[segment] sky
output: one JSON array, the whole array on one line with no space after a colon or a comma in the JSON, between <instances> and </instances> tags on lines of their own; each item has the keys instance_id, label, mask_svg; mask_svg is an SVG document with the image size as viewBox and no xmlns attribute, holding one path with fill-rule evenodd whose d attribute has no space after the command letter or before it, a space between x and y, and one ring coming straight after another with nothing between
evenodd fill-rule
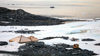
<instances>
[{"instance_id":1,"label":"sky","mask_svg":"<svg viewBox=\"0 0 100 56\"><path fill-rule=\"evenodd\" d=\"M92 6L90 5L95 6L100 6L100 0L9 0L3 1L5 0L0 0L0 4L2 5L5 4L3 5L8 4L27 4L40 5L49 5L53 4L54 5L59 5L57 4L62 5L87 5Z\"/></svg>"},{"instance_id":2,"label":"sky","mask_svg":"<svg viewBox=\"0 0 100 56\"><path fill-rule=\"evenodd\" d=\"M95 17L99 17L100 15L99 10L100 12L100 0L7 0L3 1L5 0L0 0L0 6L5 7L12 7L16 8L14 7L21 8L25 8L23 9L28 8L25 10L28 10L28 12L32 12L33 10L33 13L38 14L48 15L47 14L47 13L51 15L57 15L55 14L64 15L78 16L83 15L81 16ZM48 8L51 6L55 6L56 8L51 10L51 9ZM11 5L14 4L16 5Z\"/></svg>"}]
</instances>

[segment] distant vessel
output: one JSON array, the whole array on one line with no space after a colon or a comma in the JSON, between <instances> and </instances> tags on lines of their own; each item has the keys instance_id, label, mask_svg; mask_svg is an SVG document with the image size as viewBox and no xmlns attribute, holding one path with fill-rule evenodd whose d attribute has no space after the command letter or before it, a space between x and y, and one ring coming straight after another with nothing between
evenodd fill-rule
<instances>
[{"instance_id":1,"label":"distant vessel","mask_svg":"<svg viewBox=\"0 0 100 56\"><path fill-rule=\"evenodd\" d=\"M50 6L50 8L56 8L54 6Z\"/></svg>"}]
</instances>

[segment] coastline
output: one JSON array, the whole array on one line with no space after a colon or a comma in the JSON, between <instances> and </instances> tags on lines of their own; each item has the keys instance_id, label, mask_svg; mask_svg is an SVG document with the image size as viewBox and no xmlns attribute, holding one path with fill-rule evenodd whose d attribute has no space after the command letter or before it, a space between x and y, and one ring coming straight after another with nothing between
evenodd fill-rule
<instances>
[{"instance_id":1,"label":"coastline","mask_svg":"<svg viewBox=\"0 0 100 56\"><path fill-rule=\"evenodd\" d=\"M53 31L52 25L53 27L56 28L57 25L58 25L57 29L58 28L58 31L56 30L55 32L57 31L57 32L60 32L59 30L61 30L61 33L62 31L66 31L67 32L66 30L69 29L66 26L69 26L71 24L67 25L67 23L66 24L62 22L69 22L70 21L70 22L73 25L69 27L73 27L71 29L73 29L73 28L79 28L79 27L83 27L85 25L84 22L88 22L88 23L85 24L88 24L89 22L87 20L83 20L81 21L81 20L73 20L73 19L61 20L62 19L50 18L50 17L45 17L46 16L34 15L34 14L31 14L33 16L35 17L36 16L35 21L38 21L35 24L34 21L32 21L33 19L32 20L31 19L29 21L32 21L32 22L29 22L29 24L27 24L27 21L26 22L23 21L23 19L22 20L18 19L19 22L17 23L24 22L24 23L21 24L18 24L16 23L16 20L13 22L13 21L10 21L12 18L10 18L10 20L7 20L4 17L5 21L3 21L3 24L1 24L1 27L4 26L6 27L6 26L10 26L11 27L12 26L13 27L13 26L16 26L18 28L17 26L22 26L22 30L24 28L23 26L27 27L27 26L30 27L31 26L32 27L33 26L33 28L32 29L34 29L34 26L39 26L40 27L43 26L45 29L43 29L44 31L48 31L48 30L45 30L48 29ZM79 33L81 34L80 31L84 31L84 30L81 30L81 29L78 31L76 30L76 33L75 30L72 30L72 33L74 33L72 34L73 35L73 34L76 34ZM20 14L21 12L26 14L26 12L25 11L23 12L22 8L21 10L13 10L19 13L18 14ZM1 53L5 52L5 53L10 53L10 52L1 51ZM65 29L60 29L59 26L60 26ZM84 34L84 33L87 33L89 30L85 32L82 32ZM42 22L41 22L41 17L45 19L42 19ZM23 14L21 14L22 18L23 18ZM11 24L7 23L9 21L9 22L11 22ZM81 23L78 22L83 22L82 26ZM75 22L77 23L76 25L74 25ZM8 21L6 22L7 24L5 24L5 21ZM46 26L48 26L48 28L45 28ZM51 28L49 29L49 26L51 26ZM40 17L38 20L37 17ZM51 36L53 33L50 31L50 33L52 33ZM9 15L7 19L9 19ZM40 33L41 33L41 30L40 30ZM46 32L44 33L46 35ZM58 33L58 36L60 33ZM95 24L96 22L94 21ZM44 22L43 20L45 20ZM48 21L50 21L49 23ZM73 24L72 22L74 22ZM26 23L25 25L24 23ZM38 22L39 24L37 24ZM31 23L32 25L30 25ZM79 26L78 24L80 24ZM69 33L71 35L71 33ZM12 17L12 14L11 17ZM93 21L92 24L93 24ZM5 14L4 15L5 16ZM14 15L14 16L16 16ZM25 20L27 20L25 19ZM61 25L61 24L63 24ZM67 33L66 34L67 35ZM41 35L41 36L43 36ZM58 39L60 39L58 38ZM44 41L44 42L46 42ZM11 10L12 11L12 10ZM30 14L30 13L29 13ZM18 15L19 16L19 15ZM3 18L2 18L3 19ZM40 23L39 22L40 22ZM52 22L52 23L51 23ZM15 23L15 24L14 23ZM32 23L33 23L33 24ZM56 25L56 26L55 25ZM77 25L78 25L78 26ZM55 26L55 27L54 26ZM63 26L63 27L62 26ZM64 27L65 27L65 28ZM7 29L8 30L8 29ZM17 30L17 29L16 30ZM38 33L38 32L37 32ZM43 33L43 32L42 33ZM57 34L57 33L56 33ZM48 34L47 34L48 35Z\"/></svg>"}]
</instances>

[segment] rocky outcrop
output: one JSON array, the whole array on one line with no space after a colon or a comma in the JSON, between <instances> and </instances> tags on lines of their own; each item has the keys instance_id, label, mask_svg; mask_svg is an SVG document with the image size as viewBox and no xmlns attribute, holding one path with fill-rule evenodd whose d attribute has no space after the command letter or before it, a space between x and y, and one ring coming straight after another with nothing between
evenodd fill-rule
<instances>
[{"instance_id":1,"label":"rocky outcrop","mask_svg":"<svg viewBox=\"0 0 100 56\"><path fill-rule=\"evenodd\" d=\"M0 7L0 14L11 12L11 10L3 7Z\"/></svg>"},{"instance_id":2,"label":"rocky outcrop","mask_svg":"<svg viewBox=\"0 0 100 56\"><path fill-rule=\"evenodd\" d=\"M26 12L23 10L22 9L12 10L6 8L0 7L0 25L18 25L29 26L42 25L52 25L63 24L61 23L65 21L63 20L62 20L54 18L48 17L37 15L31 14L27 12Z\"/></svg>"},{"instance_id":3,"label":"rocky outcrop","mask_svg":"<svg viewBox=\"0 0 100 56\"><path fill-rule=\"evenodd\" d=\"M0 46L7 45L8 45L8 42L4 41L0 41Z\"/></svg>"},{"instance_id":4,"label":"rocky outcrop","mask_svg":"<svg viewBox=\"0 0 100 56\"><path fill-rule=\"evenodd\" d=\"M95 39L92 39L88 38L86 39L82 39L82 41L95 41Z\"/></svg>"},{"instance_id":5,"label":"rocky outcrop","mask_svg":"<svg viewBox=\"0 0 100 56\"><path fill-rule=\"evenodd\" d=\"M19 56L90 56L97 55L92 51L86 50L78 48L76 49L72 48L72 45L62 44L56 44L52 46L44 44L43 42L29 42L31 43L26 43L26 45L20 47L19 50Z\"/></svg>"},{"instance_id":6,"label":"rocky outcrop","mask_svg":"<svg viewBox=\"0 0 100 56\"><path fill-rule=\"evenodd\" d=\"M52 39L59 38L67 40L70 38L68 37L60 36L62 37L47 37L39 40L48 40Z\"/></svg>"},{"instance_id":7,"label":"rocky outcrop","mask_svg":"<svg viewBox=\"0 0 100 56\"><path fill-rule=\"evenodd\" d=\"M77 38L71 38L71 41L79 41L79 39Z\"/></svg>"},{"instance_id":8,"label":"rocky outcrop","mask_svg":"<svg viewBox=\"0 0 100 56\"><path fill-rule=\"evenodd\" d=\"M39 30L18 30L13 32L18 33L27 34L31 34L34 33L38 31L41 31Z\"/></svg>"},{"instance_id":9,"label":"rocky outcrop","mask_svg":"<svg viewBox=\"0 0 100 56\"><path fill-rule=\"evenodd\" d=\"M97 43L94 45L99 46L100 46L100 43Z\"/></svg>"}]
</instances>

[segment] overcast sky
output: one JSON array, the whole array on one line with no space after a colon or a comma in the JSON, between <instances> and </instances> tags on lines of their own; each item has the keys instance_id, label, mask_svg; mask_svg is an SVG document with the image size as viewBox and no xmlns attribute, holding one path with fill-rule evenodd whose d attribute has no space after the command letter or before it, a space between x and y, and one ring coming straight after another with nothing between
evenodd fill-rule
<instances>
[{"instance_id":1,"label":"overcast sky","mask_svg":"<svg viewBox=\"0 0 100 56\"><path fill-rule=\"evenodd\" d=\"M100 6L100 0L7 0L3 1L5 0L0 0L0 4L13 4L11 3L20 4L42 4L40 5L47 4L47 5L54 4L65 4L63 5L67 4L71 4L74 5L72 4L78 5L76 4L81 5L96 5Z\"/></svg>"}]
</instances>

